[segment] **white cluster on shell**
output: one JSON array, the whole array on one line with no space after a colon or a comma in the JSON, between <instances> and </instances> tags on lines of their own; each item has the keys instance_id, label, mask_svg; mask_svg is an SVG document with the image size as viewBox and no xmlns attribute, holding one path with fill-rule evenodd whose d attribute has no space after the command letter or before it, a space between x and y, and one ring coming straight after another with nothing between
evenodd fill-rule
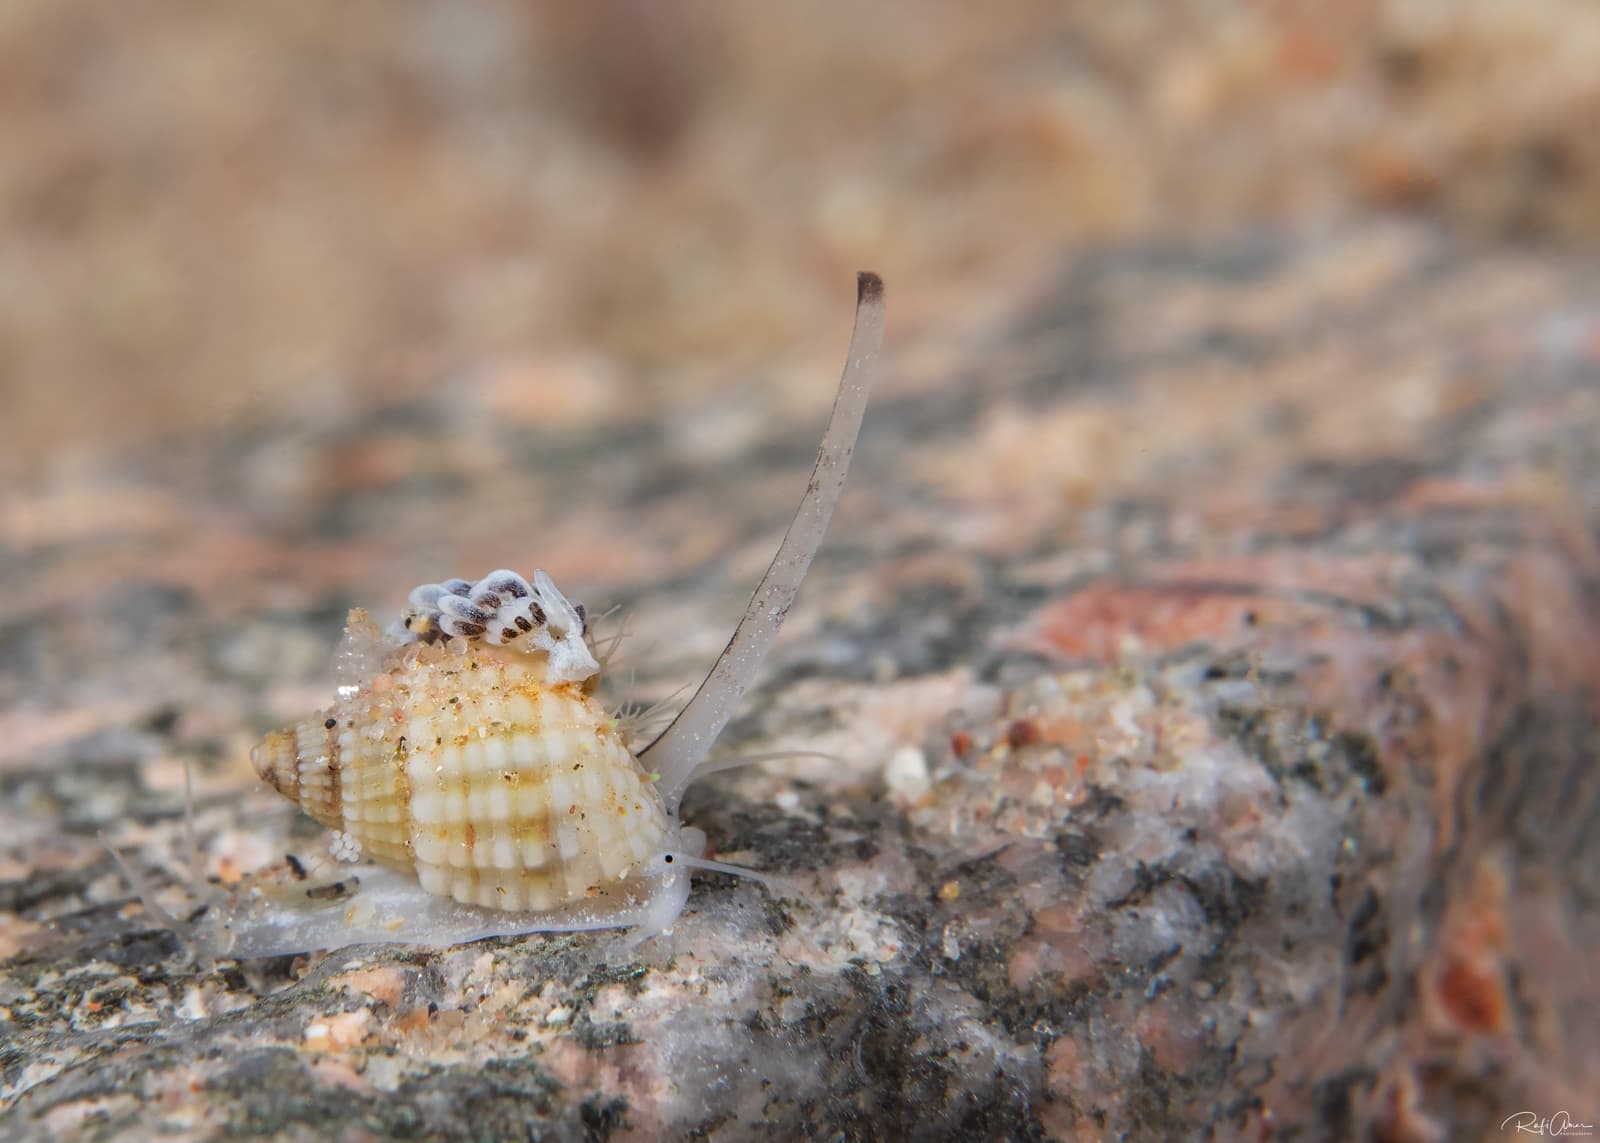
<instances>
[{"instance_id":1,"label":"white cluster on shell","mask_svg":"<svg viewBox=\"0 0 1600 1143\"><path fill-rule=\"evenodd\" d=\"M596 674L600 668L586 641L587 621L583 607L568 600L543 570L535 570L532 583L516 572L501 568L474 582L459 578L419 586L411 591L403 620L389 632L401 644L443 636L483 642L528 654L542 654L548 658L548 678L551 683L580 682Z\"/></svg>"},{"instance_id":2,"label":"white cluster on shell","mask_svg":"<svg viewBox=\"0 0 1600 1143\"><path fill-rule=\"evenodd\" d=\"M329 840L329 852L334 860L343 863L353 863L359 861L363 855L363 850L359 839L352 834L342 831L334 831Z\"/></svg>"}]
</instances>

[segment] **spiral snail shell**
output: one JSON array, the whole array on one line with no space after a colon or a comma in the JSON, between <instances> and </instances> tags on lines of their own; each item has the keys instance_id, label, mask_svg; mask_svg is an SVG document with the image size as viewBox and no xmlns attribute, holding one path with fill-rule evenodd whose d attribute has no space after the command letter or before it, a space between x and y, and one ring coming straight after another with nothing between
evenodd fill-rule
<instances>
[{"instance_id":1,"label":"spiral snail shell","mask_svg":"<svg viewBox=\"0 0 1600 1143\"><path fill-rule=\"evenodd\" d=\"M695 695L657 740L635 754L594 694L601 667L588 641L587 615L540 570L530 580L510 570L417 587L399 621L384 632L360 609L351 612L339 660L350 669L332 706L263 739L251 754L258 775L336 835L343 857L371 859L353 878L361 890L320 908L258 894L231 903L223 918L224 948L235 955L263 955L372 940L449 944L491 935L637 925L641 936L669 928L684 906L692 867L751 873L703 858L705 835L677 820L679 802L763 661L817 550L843 485L868 397L871 365L883 335L883 286L877 275L862 273L848 361L810 483L785 537L727 646Z\"/></svg>"},{"instance_id":2,"label":"spiral snail shell","mask_svg":"<svg viewBox=\"0 0 1600 1143\"><path fill-rule=\"evenodd\" d=\"M340 832L346 852L416 876L423 890L489 909L543 910L600 893L609 882L625 881L659 851L669 827L660 798L588 685L600 668L584 641L582 616L540 571L534 574L538 592L514 572L498 571L475 584L428 585L415 591L403 632L371 680L290 729L268 735L251 755L258 774L320 823ZM506 614L531 603L546 618L521 629ZM348 639L371 638L359 611L350 620ZM492 643L489 631L513 635Z\"/></svg>"}]
</instances>

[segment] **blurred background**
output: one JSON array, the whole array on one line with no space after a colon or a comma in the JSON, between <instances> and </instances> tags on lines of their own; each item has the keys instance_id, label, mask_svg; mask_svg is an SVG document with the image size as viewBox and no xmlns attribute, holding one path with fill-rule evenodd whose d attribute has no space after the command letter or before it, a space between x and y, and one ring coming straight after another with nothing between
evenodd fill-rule
<instances>
[{"instance_id":1,"label":"blurred background","mask_svg":"<svg viewBox=\"0 0 1600 1143\"><path fill-rule=\"evenodd\" d=\"M1423 212L1464 231L1548 242L1587 241L1600 227L1600 8L1588 0L1122 0L1112 3L815 0L803 5L622 0L558 3L361 0L221 6L192 0L116 4L7 0L0 24L0 476L29 481L103 451L269 418L290 405L362 405L472 374L513 404L530 374L557 418L650 417L686 385L738 385L741 367L832 373L848 317L849 273L875 267L893 284L897 325L982 313L997 289L1071 241L1324 225L1371 209Z\"/></svg>"}]
</instances>

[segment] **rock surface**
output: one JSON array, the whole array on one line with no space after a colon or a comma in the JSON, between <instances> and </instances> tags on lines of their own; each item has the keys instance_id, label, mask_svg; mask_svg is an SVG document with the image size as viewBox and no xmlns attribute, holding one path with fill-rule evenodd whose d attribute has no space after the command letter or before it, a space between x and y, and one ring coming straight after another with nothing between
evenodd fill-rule
<instances>
[{"instance_id":1,"label":"rock surface","mask_svg":"<svg viewBox=\"0 0 1600 1143\"><path fill-rule=\"evenodd\" d=\"M1600 299L1592 262L1463 244L1427 230L1365 225L1216 245L1146 242L1072 253L1005 287L979 313L899 323L843 508L765 678L729 735L730 751L827 751L712 777L684 807L720 856L782 875L782 889L706 876L676 931L631 952L592 934L491 941L440 952L369 946L276 961L206 964L132 897L96 834L120 848L172 906L184 859L183 767L193 766L202 864L220 880L326 840L250 777L244 755L255 734L318 705L332 683L327 658L348 605L395 611L414 582L540 565L593 610L628 607L636 695L661 698L710 664L799 492L831 382L807 379L808 420L761 378L654 419L560 422L560 372L428 398L312 408L263 428L175 439L0 493L7 571L0 630L0 1134L43 1138L1187 1138L1480 1138L1524 1108L1594 1123L1599 1111L1600 783Z\"/></svg>"}]
</instances>

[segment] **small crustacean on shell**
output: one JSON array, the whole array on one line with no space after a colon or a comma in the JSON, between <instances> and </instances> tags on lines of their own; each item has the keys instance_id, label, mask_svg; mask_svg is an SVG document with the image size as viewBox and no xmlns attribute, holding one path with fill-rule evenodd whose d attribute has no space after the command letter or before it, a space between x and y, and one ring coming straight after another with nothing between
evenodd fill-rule
<instances>
[{"instance_id":1,"label":"small crustacean on shell","mask_svg":"<svg viewBox=\"0 0 1600 1143\"><path fill-rule=\"evenodd\" d=\"M495 571L475 582L455 579L414 589L401 619L384 633L361 611L352 611L341 651L341 685L334 705L262 741L251 754L258 775L338 835L340 849L376 863L355 870L356 891L320 894L334 899L285 905L280 895L244 891L216 910L219 952L263 956L375 940L449 945L490 935L635 926L645 935L668 928L684 908L692 867L748 872L703 859L706 837L677 819L680 800L769 650L822 538L843 484L868 397L870 368L883 334L883 283L859 274L856 324L844 373L813 476L785 538L725 650L690 702L658 739L636 756L595 694L600 667L587 640L587 613L564 596L544 572Z\"/></svg>"},{"instance_id":2,"label":"small crustacean on shell","mask_svg":"<svg viewBox=\"0 0 1600 1143\"><path fill-rule=\"evenodd\" d=\"M583 605L569 602L543 570L535 570L532 584L514 571L501 569L474 583L458 578L439 584L424 584L412 590L402 620L389 630L396 643L433 642L453 637L475 640L528 655L542 654L547 663L545 673L550 682L581 682L596 674L600 668L587 643L587 616Z\"/></svg>"}]
</instances>

